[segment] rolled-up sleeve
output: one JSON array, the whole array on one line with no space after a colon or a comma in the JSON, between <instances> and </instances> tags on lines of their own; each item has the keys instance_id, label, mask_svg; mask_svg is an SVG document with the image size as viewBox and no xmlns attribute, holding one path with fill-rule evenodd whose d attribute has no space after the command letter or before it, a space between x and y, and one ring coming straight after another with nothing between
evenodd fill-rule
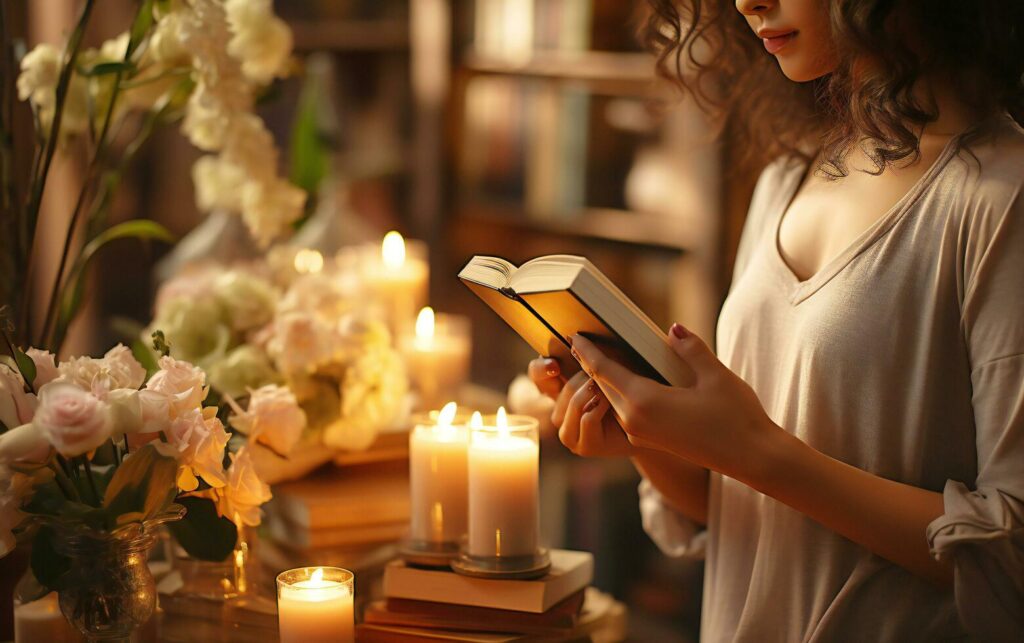
<instances>
[{"instance_id":1,"label":"rolled-up sleeve","mask_svg":"<svg viewBox=\"0 0 1024 643\"><path fill-rule=\"evenodd\" d=\"M963 626L975 639L991 641L1016 640L1024 630L1024 288L1024 208L1019 195L1011 207L1000 213L979 213L968 227L964 255L964 295L962 307L962 326L970 359L978 466L977 480L949 480L944 487L944 513L927 528L927 538L934 556L954 566L956 603Z\"/></svg>"},{"instance_id":2,"label":"rolled-up sleeve","mask_svg":"<svg viewBox=\"0 0 1024 643\"><path fill-rule=\"evenodd\" d=\"M640 483L638 490L643 528L660 550L669 556L699 559L704 558L706 543L706 530L695 522L685 517L669 505L661 494L645 477Z\"/></svg>"}]
</instances>

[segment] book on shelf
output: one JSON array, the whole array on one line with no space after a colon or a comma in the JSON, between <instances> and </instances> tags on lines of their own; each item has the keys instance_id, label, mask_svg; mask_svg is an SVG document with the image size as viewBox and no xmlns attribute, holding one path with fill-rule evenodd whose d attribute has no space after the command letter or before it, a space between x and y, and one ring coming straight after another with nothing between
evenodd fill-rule
<instances>
[{"instance_id":1,"label":"book on shelf","mask_svg":"<svg viewBox=\"0 0 1024 643\"><path fill-rule=\"evenodd\" d=\"M587 588L581 610L571 628L553 628L546 631L539 630L514 632L497 631L495 625L476 631L468 631L461 627L438 628L427 626L401 625L367 621L357 626L358 640L368 643L383 641L390 643L404 643L438 641L460 641L466 643L502 643L516 641L530 641L535 643L561 641L618 641L626 638L626 608L610 596L592 588Z\"/></svg>"},{"instance_id":2,"label":"book on shelf","mask_svg":"<svg viewBox=\"0 0 1024 643\"><path fill-rule=\"evenodd\" d=\"M580 334L595 342L604 351L636 372L673 386L689 386L693 381L693 372L669 345L667 337L635 304L586 258L569 255L550 255L531 260L518 267L500 257L474 256L459 274L459 278L540 354L558 358L566 374L576 363L569 353L571 335Z\"/></svg>"},{"instance_id":3,"label":"book on shelf","mask_svg":"<svg viewBox=\"0 0 1024 643\"><path fill-rule=\"evenodd\" d=\"M542 578L531 580L508 580L475 578L456 574L450 571L421 569L409 566L399 560L390 562L384 572L383 595L390 599L407 599L533 613L542 613L589 585L593 577L593 556L588 552L553 550L550 553L552 565L550 572Z\"/></svg>"}]
</instances>

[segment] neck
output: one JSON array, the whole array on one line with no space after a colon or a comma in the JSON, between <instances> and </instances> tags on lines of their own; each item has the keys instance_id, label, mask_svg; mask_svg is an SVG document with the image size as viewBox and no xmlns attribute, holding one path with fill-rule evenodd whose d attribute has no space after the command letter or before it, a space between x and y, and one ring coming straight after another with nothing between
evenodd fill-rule
<instances>
[{"instance_id":1,"label":"neck","mask_svg":"<svg viewBox=\"0 0 1024 643\"><path fill-rule=\"evenodd\" d=\"M918 84L917 93L921 100L927 104L933 104L937 111L937 119L925 125L921 137L937 137L948 138L963 132L976 122L977 116L971 108L959 95L950 82L932 78L923 79Z\"/></svg>"}]
</instances>

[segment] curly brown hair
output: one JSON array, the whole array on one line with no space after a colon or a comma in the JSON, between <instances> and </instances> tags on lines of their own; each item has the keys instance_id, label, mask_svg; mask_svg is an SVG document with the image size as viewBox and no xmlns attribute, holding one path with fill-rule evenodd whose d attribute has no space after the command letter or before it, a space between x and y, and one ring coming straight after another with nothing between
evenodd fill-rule
<instances>
[{"instance_id":1,"label":"curly brown hair","mask_svg":"<svg viewBox=\"0 0 1024 643\"><path fill-rule=\"evenodd\" d=\"M863 141L878 174L893 165L914 162L919 156L919 136L924 126L937 118L937 105L917 91L918 79L940 73L977 117L977 124L961 140L962 145L985 132L985 124L1004 111L1019 123L1024 123L1024 3L1020 0L931 0L829 0L828 7L832 35L840 63L834 71L822 78L802 84L787 80L731 0L648 0L652 10L643 30L644 42L656 53L659 74L674 81L708 111L722 116L734 115L750 150L762 151L765 159L789 153L809 160L807 149L821 150L821 171L834 178L847 175L846 155L852 144ZM910 30L914 46L908 46Z\"/></svg>"}]
</instances>

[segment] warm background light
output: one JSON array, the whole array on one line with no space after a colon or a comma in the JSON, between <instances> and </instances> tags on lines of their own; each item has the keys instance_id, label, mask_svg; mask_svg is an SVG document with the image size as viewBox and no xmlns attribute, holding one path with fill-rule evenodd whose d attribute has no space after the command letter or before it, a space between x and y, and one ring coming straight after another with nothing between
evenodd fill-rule
<instances>
[{"instance_id":1,"label":"warm background light","mask_svg":"<svg viewBox=\"0 0 1024 643\"><path fill-rule=\"evenodd\" d=\"M385 236L382 243L381 252L382 259L386 267L393 269L397 269L402 267L405 261L406 250L404 239L401 234L396 231L390 231Z\"/></svg>"}]
</instances>

